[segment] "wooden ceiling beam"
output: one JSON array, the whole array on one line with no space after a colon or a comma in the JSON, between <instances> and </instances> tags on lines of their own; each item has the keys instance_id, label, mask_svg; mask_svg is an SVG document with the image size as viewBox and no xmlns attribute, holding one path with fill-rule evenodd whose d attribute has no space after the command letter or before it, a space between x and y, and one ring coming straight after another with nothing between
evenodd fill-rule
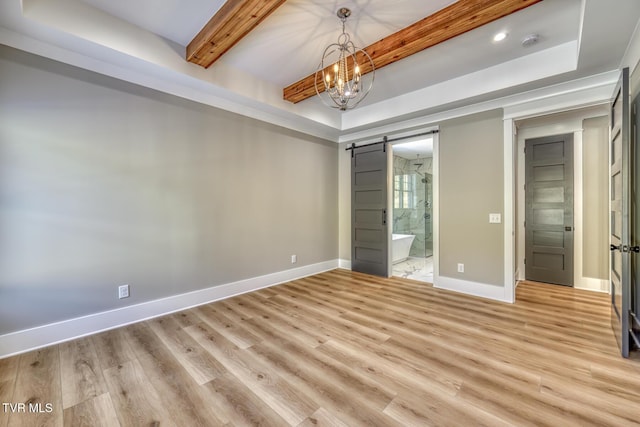
<instances>
[{"instance_id":1,"label":"wooden ceiling beam","mask_svg":"<svg viewBox=\"0 0 640 427\"><path fill-rule=\"evenodd\" d=\"M275 10L285 2L285 0L228 0L193 39L186 48L186 60L207 68L211 65Z\"/></svg>"},{"instance_id":2,"label":"wooden ceiling beam","mask_svg":"<svg viewBox=\"0 0 640 427\"><path fill-rule=\"evenodd\" d=\"M372 44L364 49L372 58L376 70L469 31L530 6L543 0L460 0L451 5L399 31ZM297 82L290 85L283 90L283 96L285 100L296 103L316 95L315 82L316 74L314 73ZM368 61L359 60L362 75L372 71ZM320 88L324 89L324 85L320 84Z\"/></svg>"}]
</instances>

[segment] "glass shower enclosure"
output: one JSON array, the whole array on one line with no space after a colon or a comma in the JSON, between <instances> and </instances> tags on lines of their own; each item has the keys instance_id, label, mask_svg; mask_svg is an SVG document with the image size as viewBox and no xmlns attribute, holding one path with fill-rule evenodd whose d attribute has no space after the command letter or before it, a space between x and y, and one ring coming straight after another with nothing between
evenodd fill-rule
<instances>
[{"instance_id":1,"label":"glass shower enclosure","mask_svg":"<svg viewBox=\"0 0 640 427\"><path fill-rule=\"evenodd\" d=\"M394 156L394 216L393 233L400 234L411 234L415 236L409 255L411 257L418 257L422 258L432 256L433 252L432 220L433 216L433 190L432 157L410 159Z\"/></svg>"}]
</instances>

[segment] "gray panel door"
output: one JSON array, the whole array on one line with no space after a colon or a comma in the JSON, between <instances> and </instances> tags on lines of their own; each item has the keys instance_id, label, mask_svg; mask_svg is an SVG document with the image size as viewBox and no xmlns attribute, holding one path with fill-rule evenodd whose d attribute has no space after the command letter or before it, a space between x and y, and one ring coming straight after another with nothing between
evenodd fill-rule
<instances>
[{"instance_id":1,"label":"gray panel door","mask_svg":"<svg viewBox=\"0 0 640 427\"><path fill-rule=\"evenodd\" d=\"M640 348L640 256L637 251L640 247L640 173L638 173L638 165L640 165L640 149L638 149L638 132L640 128L640 94L638 94L631 104L632 110L631 122L632 126L630 138L631 150L631 179L632 185L631 204L630 208L632 225L631 230L631 240L633 247L631 253L630 291L631 297L630 307L631 315L629 320L631 333L630 348Z\"/></svg>"},{"instance_id":2,"label":"gray panel door","mask_svg":"<svg viewBox=\"0 0 640 427\"><path fill-rule=\"evenodd\" d=\"M386 143L352 148L351 182L352 194L352 270L384 277L388 277L388 239L387 216L387 162Z\"/></svg>"},{"instance_id":3,"label":"gray panel door","mask_svg":"<svg viewBox=\"0 0 640 427\"><path fill-rule=\"evenodd\" d=\"M629 357L629 315L631 295L630 290L630 256L629 246L631 241L630 236L630 206L631 176L630 163L631 159L630 144L629 71L625 68L616 87L612 100L610 116L610 154L611 194L610 211L611 231L610 241L611 257L610 261L611 299L611 325L623 357Z\"/></svg>"},{"instance_id":4,"label":"gray panel door","mask_svg":"<svg viewBox=\"0 0 640 427\"><path fill-rule=\"evenodd\" d=\"M560 135L525 140L526 198L525 227L526 231L525 244L526 249L525 274L527 280L537 281L569 286L573 286L573 134Z\"/></svg>"}]
</instances>

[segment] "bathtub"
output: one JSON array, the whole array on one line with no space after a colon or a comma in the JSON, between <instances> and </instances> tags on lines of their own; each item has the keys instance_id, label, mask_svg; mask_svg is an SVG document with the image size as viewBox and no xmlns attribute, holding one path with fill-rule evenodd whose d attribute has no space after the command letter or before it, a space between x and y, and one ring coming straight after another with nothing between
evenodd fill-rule
<instances>
[{"instance_id":1,"label":"bathtub","mask_svg":"<svg viewBox=\"0 0 640 427\"><path fill-rule=\"evenodd\" d=\"M415 235L396 234L392 234L392 253L392 263L394 264L406 260L409 256L410 250L413 242L415 238Z\"/></svg>"}]
</instances>

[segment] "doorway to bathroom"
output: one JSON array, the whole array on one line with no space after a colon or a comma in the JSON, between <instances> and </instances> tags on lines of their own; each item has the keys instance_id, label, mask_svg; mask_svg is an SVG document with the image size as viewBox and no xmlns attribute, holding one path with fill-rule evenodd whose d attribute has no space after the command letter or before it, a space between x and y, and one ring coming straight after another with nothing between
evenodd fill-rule
<instances>
[{"instance_id":1,"label":"doorway to bathroom","mask_svg":"<svg viewBox=\"0 0 640 427\"><path fill-rule=\"evenodd\" d=\"M433 192L433 138L429 136L418 140L393 145L393 222L391 247L392 275L432 283L433 279L433 205L434 201Z\"/></svg>"}]
</instances>

